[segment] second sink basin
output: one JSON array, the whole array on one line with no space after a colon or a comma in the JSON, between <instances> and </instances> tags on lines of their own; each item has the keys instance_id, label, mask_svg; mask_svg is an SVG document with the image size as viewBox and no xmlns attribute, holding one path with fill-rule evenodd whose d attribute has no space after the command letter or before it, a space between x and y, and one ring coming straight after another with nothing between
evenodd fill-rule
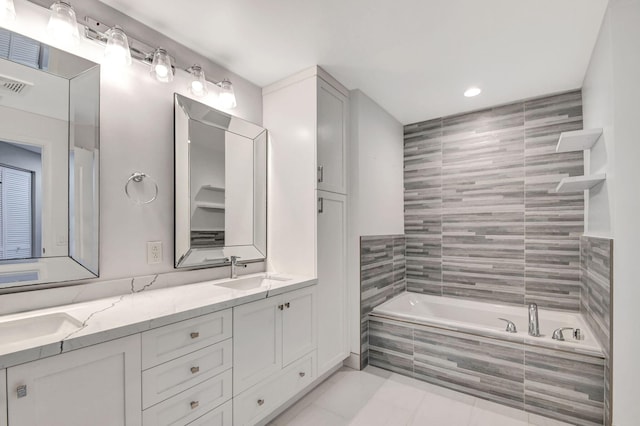
<instances>
[{"instance_id":1,"label":"second sink basin","mask_svg":"<svg viewBox=\"0 0 640 426\"><path fill-rule=\"evenodd\" d=\"M25 341L52 336L63 338L82 327L82 323L76 319L65 313L54 313L43 315L30 317L0 322L0 335L3 341L12 344L19 344Z\"/></svg>"}]
</instances>

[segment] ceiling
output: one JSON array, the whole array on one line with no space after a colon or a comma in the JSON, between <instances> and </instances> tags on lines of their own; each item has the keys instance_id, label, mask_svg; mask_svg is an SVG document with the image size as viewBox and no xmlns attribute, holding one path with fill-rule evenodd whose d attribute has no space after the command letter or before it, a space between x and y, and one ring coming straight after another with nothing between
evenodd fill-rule
<instances>
[{"instance_id":1,"label":"ceiling","mask_svg":"<svg viewBox=\"0 0 640 426\"><path fill-rule=\"evenodd\" d=\"M176 2L149 0L100 0L105 3L193 49L233 72L262 87L317 63L350 89L360 89L404 124L580 87L606 10L607 0L272 0L195 0ZM475 98L465 98L462 93L470 86L480 86L484 91Z\"/></svg>"}]
</instances>

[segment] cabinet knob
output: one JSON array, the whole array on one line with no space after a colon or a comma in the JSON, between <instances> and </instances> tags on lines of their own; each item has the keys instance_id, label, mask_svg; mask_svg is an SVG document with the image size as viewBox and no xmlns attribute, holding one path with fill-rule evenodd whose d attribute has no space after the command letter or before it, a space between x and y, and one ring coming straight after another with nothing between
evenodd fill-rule
<instances>
[{"instance_id":1,"label":"cabinet knob","mask_svg":"<svg viewBox=\"0 0 640 426\"><path fill-rule=\"evenodd\" d=\"M282 311L284 309L284 305L278 305L278 309Z\"/></svg>"},{"instance_id":2,"label":"cabinet knob","mask_svg":"<svg viewBox=\"0 0 640 426\"><path fill-rule=\"evenodd\" d=\"M195 339L199 337L200 335L200 333L198 332L191 332L190 335L191 339Z\"/></svg>"},{"instance_id":3,"label":"cabinet knob","mask_svg":"<svg viewBox=\"0 0 640 426\"><path fill-rule=\"evenodd\" d=\"M299 376L302 378L303 377L305 377L306 373L304 372L299 372Z\"/></svg>"},{"instance_id":4,"label":"cabinet knob","mask_svg":"<svg viewBox=\"0 0 640 426\"><path fill-rule=\"evenodd\" d=\"M321 165L317 167L318 172L317 181L321 183L324 181L324 167Z\"/></svg>"},{"instance_id":5,"label":"cabinet knob","mask_svg":"<svg viewBox=\"0 0 640 426\"><path fill-rule=\"evenodd\" d=\"M22 398L27 396L27 386L25 385L20 385L22 386L18 386L16 390L17 390L17 396L18 398Z\"/></svg>"},{"instance_id":6,"label":"cabinet knob","mask_svg":"<svg viewBox=\"0 0 640 426\"><path fill-rule=\"evenodd\" d=\"M260 406L262 406L264 403L265 402L264 399L259 399L258 401L257 399L257 404Z\"/></svg>"},{"instance_id":7,"label":"cabinet knob","mask_svg":"<svg viewBox=\"0 0 640 426\"><path fill-rule=\"evenodd\" d=\"M194 409L198 407L199 405L199 401L191 401L190 404L191 409Z\"/></svg>"},{"instance_id":8,"label":"cabinet knob","mask_svg":"<svg viewBox=\"0 0 640 426\"><path fill-rule=\"evenodd\" d=\"M290 302L287 302L283 305L287 308L290 308Z\"/></svg>"},{"instance_id":9,"label":"cabinet knob","mask_svg":"<svg viewBox=\"0 0 640 426\"><path fill-rule=\"evenodd\" d=\"M196 367L191 367L190 370L192 374L195 374L199 372L200 370L199 366L194 366Z\"/></svg>"}]
</instances>

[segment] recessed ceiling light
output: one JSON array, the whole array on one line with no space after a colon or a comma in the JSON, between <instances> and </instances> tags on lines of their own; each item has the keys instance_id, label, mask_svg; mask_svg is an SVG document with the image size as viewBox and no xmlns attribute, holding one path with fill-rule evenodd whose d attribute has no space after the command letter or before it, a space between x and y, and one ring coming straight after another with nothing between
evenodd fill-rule
<instances>
[{"instance_id":1,"label":"recessed ceiling light","mask_svg":"<svg viewBox=\"0 0 640 426\"><path fill-rule=\"evenodd\" d=\"M480 94L482 90L480 88L474 87L470 87L472 88L468 88L464 93L464 96L467 97L474 97Z\"/></svg>"}]
</instances>

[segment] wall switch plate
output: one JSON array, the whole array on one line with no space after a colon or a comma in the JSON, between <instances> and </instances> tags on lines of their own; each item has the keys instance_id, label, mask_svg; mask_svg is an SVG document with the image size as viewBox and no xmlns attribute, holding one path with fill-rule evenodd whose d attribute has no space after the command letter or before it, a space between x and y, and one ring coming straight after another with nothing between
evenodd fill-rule
<instances>
[{"instance_id":1,"label":"wall switch plate","mask_svg":"<svg viewBox=\"0 0 640 426\"><path fill-rule=\"evenodd\" d=\"M158 264L162 262L162 241L155 241L153 242L147 242L147 264Z\"/></svg>"}]
</instances>

